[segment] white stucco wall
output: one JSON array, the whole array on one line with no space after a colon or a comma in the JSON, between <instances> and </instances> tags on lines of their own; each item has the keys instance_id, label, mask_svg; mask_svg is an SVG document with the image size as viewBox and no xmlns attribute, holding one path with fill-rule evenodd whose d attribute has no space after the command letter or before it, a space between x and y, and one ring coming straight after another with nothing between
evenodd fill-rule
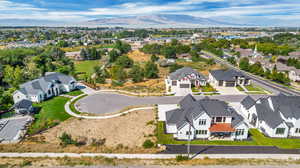
<instances>
[{"instance_id":1,"label":"white stucco wall","mask_svg":"<svg viewBox=\"0 0 300 168\"><path fill-rule=\"evenodd\" d=\"M242 135L236 135L235 133L233 134L234 138L234 139L241 140L247 139L248 135L249 128L248 127L245 123L242 123L238 125L234 128L237 130L238 129L243 129L244 130L244 134Z\"/></svg>"}]
</instances>

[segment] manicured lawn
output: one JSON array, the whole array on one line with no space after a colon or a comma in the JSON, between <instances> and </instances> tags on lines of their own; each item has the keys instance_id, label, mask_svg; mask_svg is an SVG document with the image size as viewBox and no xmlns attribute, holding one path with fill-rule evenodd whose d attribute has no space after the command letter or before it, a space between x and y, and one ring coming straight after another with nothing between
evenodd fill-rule
<instances>
[{"instance_id":1,"label":"manicured lawn","mask_svg":"<svg viewBox=\"0 0 300 168\"><path fill-rule=\"evenodd\" d=\"M94 67L97 66L101 65L101 64L100 60L87 60L85 61L77 61L75 64L75 69L77 73L93 73Z\"/></svg>"},{"instance_id":2,"label":"manicured lawn","mask_svg":"<svg viewBox=\"0 0 300 168\"><path fill-rule=\"evenodd\" d=\"M58 96L46 101L39 104L35 104L34 107L40 108L40 110L37 115L36 113L35 116L35 120L33 124L30 127L28 131L29 134L34 134L47 129L58 124L63 121L71 117L70 115L65 112L64 107L64 106L69 99L70 98L62 97Z\"/></svg>"},{"instance_id":3,"label":"manicured lawn","mask_svg":"<svg viewBox=\"0 0 300 168\"><path fill-rule=\"evenodd\" d=\"M235 87L240 91L244 91L244 89L240 86Z\"/></svg>"},{"instance_id":4,"label":"manicured lawn","mask_svg":"<svg viewBox=\"0 0 300 168\"><path fill-rule=\"evenodd\" d=\"M253 140L249 141L217 141L199 140L195 140L191 141L191 144L206 145L232 145L251 146L277 146L278 148L293 149L300 148L300 139L278 139L270 138L266 137L256 129L250 129L249 132ZM164 122L158 122L156 132L157 140L159 144L187 144L187 141L179 141L174 139L172 134L166 134L164 133L165 125L164 127Z\"/></svg>"},{"instance_id":5,"label":"manicured lawn","mask_svg":"<svg viewBox=\"0 0 300 168\"><path fill-rule=\"evenodd\" d=\"M206 86L202 86L201 88L202 92L216 92L216 89L211 86L212 85L207 84Z\"/></svg>"},{"instance_id":6,"label":"manicured lawn","mask_svg":"<svg viewBox=\"0 0 300 168\"><path fill-rule=\"evenodd\" d=\"M244 87L249 91L261 91L263 90L257 87L252 86L254 85L248 85Z\"/></svg>"},{"instance_id":7,"label":"manicured lawn","mask_svg":"<svg viewBox=\"0 0 300 168\"><path fill-rule=\"evenodd\" d=\"M68 95L73 96L77 96L83 94L83 92L82 91L78 89L79 90L75 90L71 92L65 94Z\"/></svg>"}]
</instances>

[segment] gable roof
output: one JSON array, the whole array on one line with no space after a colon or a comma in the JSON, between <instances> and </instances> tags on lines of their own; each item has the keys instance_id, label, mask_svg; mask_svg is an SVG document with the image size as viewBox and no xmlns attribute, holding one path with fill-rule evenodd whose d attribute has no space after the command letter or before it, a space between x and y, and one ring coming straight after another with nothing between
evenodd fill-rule
<instances>
[{"instance_id":1,"label":"gable roof","mask_svg":"<svg viewBox=\"0 0 300 168\"><path fill-rule=\"evenodd\" d=\"M210 71L210 73L216 80L231 81L235 81L235 77L244 77L248 79L250 78L248 77L243 73L239 71L237 71L233 69L229 69L227 70L214 70Z\"/></svg>"},{"instance_id":2,"label":"gable roof","mask_svg":"<svg viewBox=\"0 0 300 168\"><path fill-rule=\"evenodd\" d=\"M275 110L277 110L286 118L293 118L300 119L300 96L291 96L279 95L277 96L271 96L269 97L271 100Z\"/></svg>"},{"instance_id":3,"label":"gable roof","mask_svg":"<svg viewBox=\"0 0 300 168\"><path fill-rule=\"evenodd\" d=\"M255 100L251 97L248 95L248 96L244 98L241 102L242 105L247 109L248 109L254 105L255 104Z\"/></svg>"},{"instance_id":4,"label":"gable roof","mask_svg":"<svg viewBox=\"0 0 300 168\"><path fill-rule=\"evenodd\" d=\"M45 76L39 78L31 81L29 81L20 85L20 87L19 91L26 95L35 95L41 92L47 92L47 90L50 84L53 83L57 82L63 84L68 84L73 81L75 81L76 80L72 77L61 73L55 72L47 72L45 75Z\"/></svg>"},{"instance_id":5,"label":"gable roof","mask_svg":"<svg viewBox=\"0 0 300 168\"><path fill-rule=\"evenodd\" d=\"M173 72L169 75L171 80L179 80L191 74L196 74L197 78L200 80L204 80L206 79L204 75L201 74L197 71L189 67L185 67L181 68L177 70L174 72Z\"/></svg>"},{"instance_id":6,"label":"gable roof","mask_svg":"<svg viewBox=\"0 0 300 168\"><path fill-rule=\"evenodd\" d=\"M268 125L272 128L275 128L282 123L284 123L284 121L280 115L280 112L279 114L278 110L273 111L269 106L268 101L267 99L261 99L261 103L258 103L254 106L256 107L257 115L258 119L261 120L265 121L267 125Z\"/></svg>"},{"instance_id":7,"label":"gable roof","mask_svg":"<svg viewBox=\"0 0 300 168\"><path fill-rule=\"evenodd\" d=\"M26 99L23 99L18 102L14 104L14 108L17 109L28 109L32 106L32 102L31 101Z\"/></svg>"},{"instance_id":8,"label":"gable roof","mask_svg":"<svg viewBox=\"0 0 300 168\"><path fill-rule=\"evenodd\" d=\"M182 99L179 104L180 104L180 108L178 109L172 110L167 112L166 115L166 122L169 124L176 124L177 128L179 129L181 128L189 122L187 121L192 121L204 113L211 117L222 116L226 116L231 117L231 115L234 119L232 123L232 126L236 126L238 124L243 121L243 120L242 116L238 115L236 111L228 106L225 102L219 100L206 98L198 100L196 100L193 96L189 94Z\"/></svg>"}]
</instances>

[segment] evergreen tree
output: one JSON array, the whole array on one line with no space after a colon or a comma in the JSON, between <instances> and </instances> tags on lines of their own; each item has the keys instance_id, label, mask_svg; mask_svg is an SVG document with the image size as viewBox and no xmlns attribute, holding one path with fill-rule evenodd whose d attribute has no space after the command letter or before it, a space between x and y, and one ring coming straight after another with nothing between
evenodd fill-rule
<instances>
[{"instance_id":1,"label":"evergreen tree","mask_svg":"<svg viewBox=\"0 0 300 168\"><path fill-rule=\"evenodd\" d=\"M150 61L146 63L145 68L145 77L149 79L158 78L159 69L158 68L156 64Z\"/></svg>"}]
</instances>

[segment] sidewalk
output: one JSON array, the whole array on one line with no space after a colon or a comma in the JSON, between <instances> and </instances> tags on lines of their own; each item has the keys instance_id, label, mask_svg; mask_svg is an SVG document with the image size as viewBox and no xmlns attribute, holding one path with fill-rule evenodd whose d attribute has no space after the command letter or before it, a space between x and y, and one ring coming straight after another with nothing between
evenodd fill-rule
<instances>
[{"instance_id":1,"label":"sidewalk","mask_svg":"<svg viewBox=\"0 0 300 168\"><path fill-rule=\"evenodd\" d=\"M83 157L105 157L109 158L126 159L172 159L176 158L177 154L121 154L101 153L0 153L0 157L7 157L11 158L20 157L24 158L27 157L48 157L52 158L59 157L76 157L74 158ZM225 159L275 159L282 160L295 159L300 159L300 155L296 154L267 154L269 155L263 154L200 154L193 158L202 159L206 158Z\"/></svg>"}]
</instances>

